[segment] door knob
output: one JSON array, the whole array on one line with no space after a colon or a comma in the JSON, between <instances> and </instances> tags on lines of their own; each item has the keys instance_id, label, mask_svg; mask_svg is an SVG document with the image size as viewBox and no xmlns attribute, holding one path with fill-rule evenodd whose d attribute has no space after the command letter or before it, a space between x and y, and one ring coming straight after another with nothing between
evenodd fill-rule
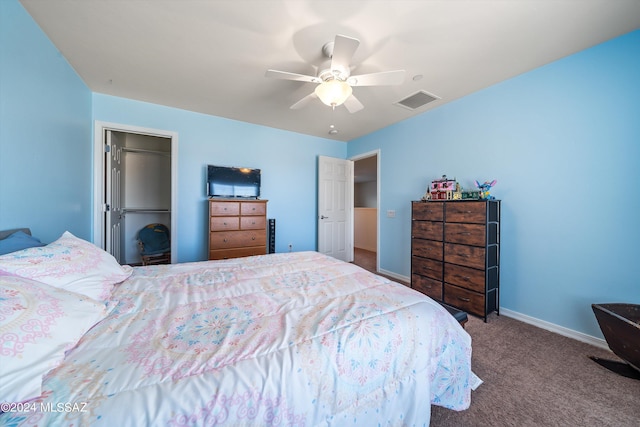
<instances>
[{"instance_id":1,"label":"door knob","mask_svg":"<svg viewBox=\"0 0 640 427\"><path fill-rule=\"evenodd\" d=\"M322 215L321 215L320 219L327 219L330 217Z\"/></svg>"}]
</instances>

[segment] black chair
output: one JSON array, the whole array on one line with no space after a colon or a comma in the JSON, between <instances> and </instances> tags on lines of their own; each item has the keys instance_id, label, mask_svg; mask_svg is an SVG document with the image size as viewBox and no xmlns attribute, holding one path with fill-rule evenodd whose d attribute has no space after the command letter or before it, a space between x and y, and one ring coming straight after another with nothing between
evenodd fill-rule
<instances>
[{"instance_id":1,"label":"black chair","mask_svg":"<svg viewBox=\"0 0 640 427\"><path fill-rule=\"evenodd\" d=\"M168 229L164 224L154 223L146 226L138 232L138 244L143 266L158 264L167 264L171 262L171 255L170 234Z\"/></svg>"}]
</instances>

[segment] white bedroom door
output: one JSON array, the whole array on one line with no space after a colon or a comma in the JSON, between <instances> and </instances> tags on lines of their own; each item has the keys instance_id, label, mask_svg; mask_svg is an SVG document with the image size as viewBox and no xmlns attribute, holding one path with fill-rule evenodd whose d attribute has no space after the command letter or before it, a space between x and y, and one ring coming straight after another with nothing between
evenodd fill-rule
<instances>
[{"instance_id":1,"label":"white bedroom door","mask_svg":"<svg viewBox=\"0 0 640 427\"><path fill-rule=\"evenodd\" d=\"M323 156L319 156L318 171L318 251L325 254L347 262L353 262L353 161Z\"/></svg>"}]
</instances>

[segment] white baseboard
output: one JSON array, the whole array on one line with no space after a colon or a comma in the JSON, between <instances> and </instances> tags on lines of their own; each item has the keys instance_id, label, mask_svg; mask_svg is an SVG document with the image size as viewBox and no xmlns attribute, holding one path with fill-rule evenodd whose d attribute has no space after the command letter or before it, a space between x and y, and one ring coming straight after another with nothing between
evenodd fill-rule
<instances>
[{"instance_id":1,"label":"white baseboard","mask_svg":"<svg viewBox=\"0 0 640 427\"><path fill-rule=\"evenodd\" d=\"M378 273L395 279L406 283L410 283L410 278L407 276L402 275L389 271L383 269L379 269Z\"/></svg>"},{"instance_id":2,"label":"white baseboard","mask_svg":"<svg viewBox=\"0 0 640 427\"><path fill-rule=\"evenodd\" d=\"M500 310L500 314L532 325L558 334L564 336L604 349L609 350L609 348L605 340L567 328L539 319L517 312L502 308Z\"/></svg>"}]
</instances>

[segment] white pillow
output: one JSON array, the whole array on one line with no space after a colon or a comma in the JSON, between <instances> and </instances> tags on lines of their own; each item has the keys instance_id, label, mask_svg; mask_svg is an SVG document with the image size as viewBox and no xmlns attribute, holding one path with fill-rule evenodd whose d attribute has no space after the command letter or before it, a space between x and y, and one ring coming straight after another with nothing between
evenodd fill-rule
<instances>
[{"instance_id":1,"label":"white pillow","mask_svg":"<svg viewBox=\"0 0 640 427\"><path fill-rule=\"evenodd\" d=\"M43 376L63 361L66 350L73 348L84 334L95 324L106 316L106 309L104 304L79 294L67 291L25 278L0 272L0 402L20 402L40 396Z\"/></svg>"},{"instance_id":2,"label":"white pillow","mask_svg":"<svg viewBox=\"0 0 640 427\"><path fill-rule=\"evenodd\" d=\"M52 286L83 294L100 301L105 301L109 299L114 285L128 278L134 270L129 266L120 266L113 256L91 243L76 237L67 231L57 240L45 246L26 249L0 256L0 270L48 284Z\"/></svg>"}]
</instances>

